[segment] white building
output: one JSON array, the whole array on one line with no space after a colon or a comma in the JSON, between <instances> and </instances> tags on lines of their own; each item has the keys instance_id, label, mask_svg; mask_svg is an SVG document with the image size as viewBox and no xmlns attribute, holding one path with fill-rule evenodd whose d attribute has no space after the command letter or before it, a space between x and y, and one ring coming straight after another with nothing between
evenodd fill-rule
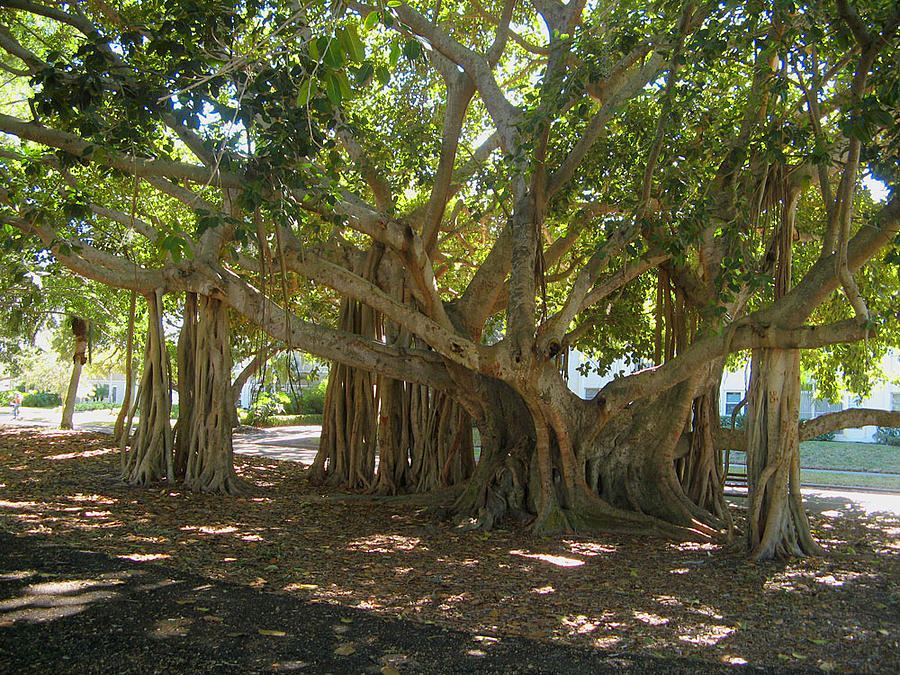
<instances>
[{"instance_id":1,"label":"white building","mask_svg":"<svg viewBox=\"0 0 900 675\"><path fill-rule=\"evenodd\" d=\"M280 373L281 377L275 377L274 390L285 392L300 391L316 387L327 373L327 369L308 358L302 353L294 351L291 372L292 382L288 381L286 373ZM259 372L247 379L240 393L238 406L245 409L249 408L261 386ZM250 359L246 360L235 366L233 375L239 373L249 363Z\"/></svg>"},{"instance_id":2,"label":"white building","mask_svg":"<svg viewBox=\"0 0 900 675\"><path fill-rule=\"evenodd\" d=\"M809 419L828 413L856 407L900 411L900 353L892 350L884 358L881 365L888 379L872 391L871 395L863 400L845 392L840 403L834 404L815 399L807 392L803 392L801 400L800 419ZM590 399L619 373L625 375L644 368L647 364L631 366L620 360L614 363L608 373L603 376L598 375L594 367L586 374L582 374L578 368L583 365L591 365L591 358L573 349L569 354L567 367L569 388L583 398ZM749 387L750 377L749 361L744 368L736 372L724 372L720 388L720 416L730 415L735 407L743 400ZM859 429L847 429L835 435L837 439L860 442L872 442L876 427L869 426Z\"/></svg>"}]
</instances>

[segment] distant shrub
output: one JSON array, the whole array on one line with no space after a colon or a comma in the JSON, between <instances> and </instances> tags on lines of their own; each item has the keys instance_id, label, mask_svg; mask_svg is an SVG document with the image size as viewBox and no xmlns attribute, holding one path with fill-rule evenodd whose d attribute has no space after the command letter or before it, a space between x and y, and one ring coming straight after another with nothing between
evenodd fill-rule
<instances>
[{"instance_id":1,"label":"distant shrub","mask_svg":"<svg viewBox=\"0 0 900 675\"><path fill-rule=\"evenodd\" d=\"M92 401L98 402L107 399L109 395L109 384L97 384L93 386L93 391L90 397Z\"/></svg>"},{"instance_id":2,"label":"distant shrub","mask_svg":"<svg viewBox=\"0 0 900 675\"><path fill-rule=\"evenodd\" d=\"M745 429L745 416L741 414L736 416L734 422L734 429ZM720 423L722 428L729 429L731 428L731 415L722 415L720 418Z\"/></svg>"},{"instance_id":3,"label":"distant shrub","mask_svg":"<svg viewBox=\"0 0 900 675\"><path fill-rule=\"evenodd\" d=\"M325 398L327 386L327 379L320 382L315 388L307 390L303 392L301 408L299 412L306 414L322 414L324 411Z\"/></svg>"},{"instance_id":4,"label":"distant shrub","mask_svg":"<svg viewBox=\"0 0 900 675\"><path fill-rule=\"evenodd\" d=\"M33 392L24 396L22 402L23 407L52 408L62 405L61 397L57 394L52 392Z\"/></svg>"},{"instance_id":5,"label":"distant shrub","mask_svg":"<svg viewBox=\"0 0 900 675\"><path fill-rule=\"evenodd\" d=\"M4 406L8 406L12 404L13 397L18 393L16 390L9 390L0 392L0 405Z\"/></svg>"},{"instance_id":6,"label":"distant shrub","mask_svg":"<svg viewBox=\"0 0 900 675\"><path fill-rule=\"evenodd\" d=\"M895 446L900 446L900 429L896 428L884 427L879 426L874 436L875 441L881 444Z\"/></svg>"},{"instance_id":7,"label":"distant shrub","mask_svg":"<svg viewBox=\"0 0 900 675\"><path fill-rule=\"evenodd\" d=\"M278 392L271 394L261 394L257 401L260 406L260 413L270 409L270 414L298 415L311 414L321 414L324 410L324 404L327 381L323 381L313 388L287 392ZM281 411L272 410L272 400L264 399L264 397L274 398L277 405L281 406Z\"/></svg>"},{"instance_id":8,"label":"distant shrub","mask_svg":"<svg viewBox=\"0 0 900 675\"><path fill-rule=\"evenodd\" d=\"M297 426L308 425L321 425L323 416L319 414L287 415L272 415L262 420L253 418L249 412L248 414L242 417L242 423L252 426L263 427Z\"/></svg>"},{"instance_id":9,"label":"distant shrub","mask_svg":"<svg viewBox=\"0 0 900 675\"><path fill-rule=\"evenodd\" d=\"M287 394L283 392L264 393L260 394L255 402L251 406L245 419L245 423L254 426L263 426L268 419L275 415L282 415L285 411L285 407L291 403L291 397Z\"/></svg>"},{"instance_id":10,"label":"distant shrub","mask_svg":"<svg viewBox=\"0 0 900 675\"><path fill-rule=\"evenodd\" d=\"M88 402L76 403L75 406L75 411L109 410L115 410L119 409L121 404L112 403L107 401L86 401Z\"/></svg>"}]
</instances>

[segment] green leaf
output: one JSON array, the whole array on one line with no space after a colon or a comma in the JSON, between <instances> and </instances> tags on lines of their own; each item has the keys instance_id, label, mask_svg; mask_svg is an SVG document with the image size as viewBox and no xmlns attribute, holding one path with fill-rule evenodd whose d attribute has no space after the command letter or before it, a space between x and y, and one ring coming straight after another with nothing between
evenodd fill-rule
<instances>
[{"instance_id":1,"label":"green leaf","mask_svg":"<svg viewBox=\"0 0 900 675\"><path fill-rule=\"evenodd\" d=\"M411 39L405 42L402 52L407 59L411 61L415 60L422 55L422 46L417 40Z\"/></svg>"},{"instance_id":2,"label":"green leaf","mask_svg":"<svg viewBox=\"0 0 900 675\"><path fill-rule=\"evenodd\" d=\"M382 85L387 85L391 79L391 75L389 70L384 66L377 66L375 73L378 80Z\"/></svg>"},{"instance_id":3,"label":"green leaf","mask_svg":"<svg viewBox=\"0 0 900 675\"><path fill-rule=\"evenodd\" d=\"M339 39L333 39L329 42L326 52L325 50L323 61L331 69L336 71L341 69L345 62L344 53Z\"/></svg>"},{"instance_id":4,"label":"green leaf","mask_svg":"<svg viewBox=\"0 0 900 675\"><path fill-rule=\"evenodd\" d=\"M341 95L343 100L348 100L353 98L353 93L349 81L345 72L339 72L337 76Z\"/></svg>"},{"instance_id":5,"label":"green leaf","mask_svg":"<svg viewBox=\"0 0 900 675\"><path fill-rule=\"evenodd\" d=\"M183 239L174 235L164 235L159 242L159 245L162 250L169 252L174 262L179 262L182 258L182 253L185 243Z\"/></svg>"},{"instance_id":6,"label":"green leaf","mask_svg":"<svg viewBox=\"0 0 900 675\"><path fill-rule=\"evenodd\" d=\"M360 86L364 85L367 81L371 79L374 73L374 69L371 63L365 60L356 72L355 77L356 84Z\"/></svg>"},{"instance_id":7,"label":"green leaf","mask_svg":"<svg viewBox=\"0 0 900 675\"><path fill-rule=\"evenodd\" d=\"M380 18L380 12L376 11L371 11L365 18L363 25L366 30L370 30L379 22Z\"/></svg>"},{"instance_id":8,"label":"green leaf","mask_svg":"<svg viewBox=\"0 0 900 675\"><path fill-rule=\"evenodd\" d=\"M325 77L326 94L334 106L339 106L342 100L341 87L339 80L335 73L327 73Z\"/></svg>"},{"instance_id":9,"label":"green leaf","mask_svg":"<svg viewBox=\"0 0 900 675\"><path fill-rule=\"evenodd\" d=\"M398 43L393 43L389 55L389 64L391 68L396 67L397 62L401 53L401 45Z\"/></svg>"},{"instance_id":10,"label":"green leaf","mask_svg":"<svg viewBox=\"0 0 900 675\"><path fill-rule=\"evenodd\" d=\"M359 36L355 25L350 25L342 30L342 38L345 43L345 52L351 57L351 61L356 62L360 62L364 61L366 56L365 47Z\"/></svg>"},{"instance_id":11,"label":"green leaf","mask_svg":"<svg viewBox=\"0 0 900 675\"><path fill-rule=\"evenodd\" d=\"M302 106L308 105L311 100L320 93L317 87L311 78L302 83L298 89L297 96L297 105Z\"/></svg>"}]
</instances>

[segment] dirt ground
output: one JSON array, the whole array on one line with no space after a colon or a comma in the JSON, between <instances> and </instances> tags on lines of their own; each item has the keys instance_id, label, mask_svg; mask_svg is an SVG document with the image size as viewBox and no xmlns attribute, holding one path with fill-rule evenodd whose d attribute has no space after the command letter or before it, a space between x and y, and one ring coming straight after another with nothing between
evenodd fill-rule
<instances>
[{"instance_id":1,"label":"dirt ground","mask_svg":"<svg viewBox=\"0 0 900 675\"><path fill-rule=\"evenodd\" d=\"M628 668L638 671L725 670L744 665L778 671L900 672L900 519L895 515L841 509L812 516L813 528L828 557L751 565L739 551L711 543L675 543L647 537L564 535L543 538L517 528L463 534L433 517L419 504L309 487L303 464L240 455L235 462L252 491L241 498L194 494L160 485L152 489L128 488L118 480L118 455L108 435L16 428L0 429L0 530L12 536L0 537L0 672L14 653L25 670L83 672L58 640L73 640L73 650L102 645L99 672L126 672L135 658L162 670L257 670L293 668L336 672L595 671ZM144 622L130 617L145 599L89 582L138 569L151 578L189 579L156 599ZM97 570L86 578L71 577L84 562L86 555ZM69 599L60 604L43 599L50 587ZM207 662L196 644L219 646ZM195 591L205 585L217 590L212 599ZM236 607L220 604L233 596L242 600Z\"/></svg>"}]
</instances>

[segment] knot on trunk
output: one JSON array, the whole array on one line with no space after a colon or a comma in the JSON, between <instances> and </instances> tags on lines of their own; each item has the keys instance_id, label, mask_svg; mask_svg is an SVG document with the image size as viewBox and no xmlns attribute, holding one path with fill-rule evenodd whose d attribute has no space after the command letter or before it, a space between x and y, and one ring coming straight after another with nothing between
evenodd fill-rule
<instances>
[{"instance_id":1,"label":"knot on trunk","mask_svg":"<svg viewBox=\"0 0 900 675\"><path fill-rule=\"evenodd\" d=\"M548 354L550 358L554 358L561 352L562 348L560 342L556 340L552 340L548 345Z\"/></svg>"}]
</instances>

